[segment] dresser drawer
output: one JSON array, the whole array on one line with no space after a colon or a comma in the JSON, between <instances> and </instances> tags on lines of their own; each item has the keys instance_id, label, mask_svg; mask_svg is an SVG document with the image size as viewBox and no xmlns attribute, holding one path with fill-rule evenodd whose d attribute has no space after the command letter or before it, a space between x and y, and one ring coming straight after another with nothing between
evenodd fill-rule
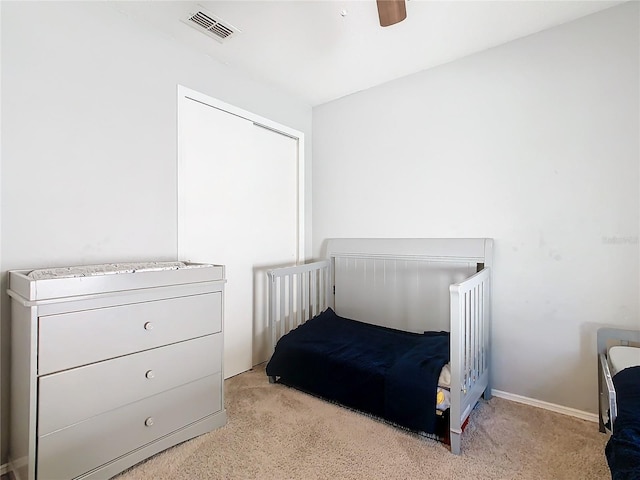
<instances>
[{"instance_id":1,"label":"dresser drawer","mask_svg":"<svg viewBox=\"0 0 640 480\"><path fill-rule=\"evenodd\" d=\"M70 479L89 471L144 445L207 416L221 410L221 374L216 374L103 414L50 434L38 437L37 457L38 461L38 478L43 479Z\"/></svg>"},{"instance_id":2,"label":"dresser drawer","mask_svg":"<svg viewBox=\"0 0 640 480\"><path fill-rule=\"evenodd\" d=\"M76 312L39 317L38 374L43 375L132 353L221 331L222 323L222 292L204 294Z\"/></svg>"},{"instance_id":3,"label":"dresser drawer","mask_svg":"<svg viewBox=\"0 0 640 480\"><path fill-rule=\"evenodd\" d=\"M222 332L138 353L44 376L39 378L38 427L38 435L42 436L102 413L210 375L221 372Z\"/></svg>"}]
</instances>

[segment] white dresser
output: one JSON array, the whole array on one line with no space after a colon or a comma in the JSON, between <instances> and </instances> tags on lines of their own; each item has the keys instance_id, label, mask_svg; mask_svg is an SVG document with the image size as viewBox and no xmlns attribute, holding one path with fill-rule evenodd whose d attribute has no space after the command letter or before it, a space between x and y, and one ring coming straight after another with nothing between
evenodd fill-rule
<instances>
[{"instance_id":1,"label":"white dresser","mask_svg":"<svg viewBox=\"0 0 640 480\"><path fill-rule=\"evenodd\" d=\"M12 300L12 346L9 462L18 480L107 479L148 457L176 444L224 425L226 420L223 398L222 351L224 268L216 265L180 264L127 264L127 268L95 269L89 273L50 271L9 271L9 294Z\"/></svg>"}]
</instances>

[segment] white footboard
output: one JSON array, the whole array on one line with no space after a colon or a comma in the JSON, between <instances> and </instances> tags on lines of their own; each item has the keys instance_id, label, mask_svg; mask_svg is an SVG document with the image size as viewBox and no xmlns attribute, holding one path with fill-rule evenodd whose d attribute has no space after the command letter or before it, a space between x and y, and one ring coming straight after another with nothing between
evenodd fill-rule
<instances>
[{"instance_id":1,"label":"white footboard","mask_svg":"<svg viewBox=\"0 0 640 480\"><path fill-rule=\"evenodd\" d=\"M487 400L491 394L489 379L490 343L490 269L486 267L461 283L450 286L451 314L451 392L450 431L451 451L455 454L460 454L462 427L483 392Z\"/></svg>"},{"instance_id":2,"label":"white footboard","mask_svg":"<svg viewBox=\"0 0 640 480\"><path fill-rule=\"evenodd\" d=\"M329 306L330 276L330 262L326 260L297 266L280 268L268 271L269 285L269 327L271 334L271 348L274 349L278 339L293 329L322 312Z\"/></svg>"}]
</instances>

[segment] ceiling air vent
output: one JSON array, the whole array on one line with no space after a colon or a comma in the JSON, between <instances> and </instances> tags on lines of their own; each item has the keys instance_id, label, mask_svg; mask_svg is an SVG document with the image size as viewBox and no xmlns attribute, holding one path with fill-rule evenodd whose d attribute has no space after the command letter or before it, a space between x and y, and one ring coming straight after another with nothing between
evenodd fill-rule
<instances>
[{"instance_id":1,"label":"ceiling air vent","mask_svg":"<svg viewBox=\"0 0 640 480\"><path fill-rule=\"evenodd\" d=\"M221 42L225 41L232 37L235 34L240 32L240 30L201 8L200 9L189 14L183 21L194 28Z\"/></svg>"}]
</instances>

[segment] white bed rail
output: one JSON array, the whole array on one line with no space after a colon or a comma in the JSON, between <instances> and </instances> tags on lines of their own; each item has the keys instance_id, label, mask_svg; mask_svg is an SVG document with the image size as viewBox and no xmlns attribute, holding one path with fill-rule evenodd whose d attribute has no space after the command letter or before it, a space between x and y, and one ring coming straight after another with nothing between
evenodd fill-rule
<instances>
[{"instance_id":1,"label":"white bed rail","mask_svg":"<svg viewBox=\"0 0 640 480\"><path fill-rule=\"evenodd\" d=\"M451 329L450 333L451 345L450 359L451 365L451 389L450 436L452 453L459 454L462 428L471 411L480 397L484 393L487 400L490 396L489 373L490 349L490 268L486 267L479 272L462 282L450 286L451 316Z\"/></svg>"},{"instance_id":2,"label":"white bed rail","mask_svg":"<svg viewBox=\"0 0 640 480\"><path fill-rule=\"evenodd\" d=\"M278 339L301 324L322 312L330 305L330 264L329 260L325 260L307 264L270 270L267 273L269 280L269 327L271 335L271 349L274 349Z\"/></svg>"},{"instance_id":3,"label":"white bed rail","mask_svg":"<svg viewBox=\"0 0 640 480\"><path fill-rule=\"evenodd\" d=\"M598 369L599 405L599 431L603 433L609 432L613 433L615 421L617 417L617 399L612 377L608 361L608 352L610 347L614 345L619 345L640 344L640 330L634 330L606 327L598 328L597 335Z\"/></svg>"},{"instance_id":4,"label":"white bed rail","mask_svg":"<svg viewBox=\"0 0 640 480\"><path fill-rule=\"evenodd\" d=\"M617 402L616 393L607 359L606 354L598 354L598 370L599 374L598 378L599 388L599 431L604 434L608 429L610 433L613 433L614 424L617 417Z\"/></svg>"}]
</instances>

